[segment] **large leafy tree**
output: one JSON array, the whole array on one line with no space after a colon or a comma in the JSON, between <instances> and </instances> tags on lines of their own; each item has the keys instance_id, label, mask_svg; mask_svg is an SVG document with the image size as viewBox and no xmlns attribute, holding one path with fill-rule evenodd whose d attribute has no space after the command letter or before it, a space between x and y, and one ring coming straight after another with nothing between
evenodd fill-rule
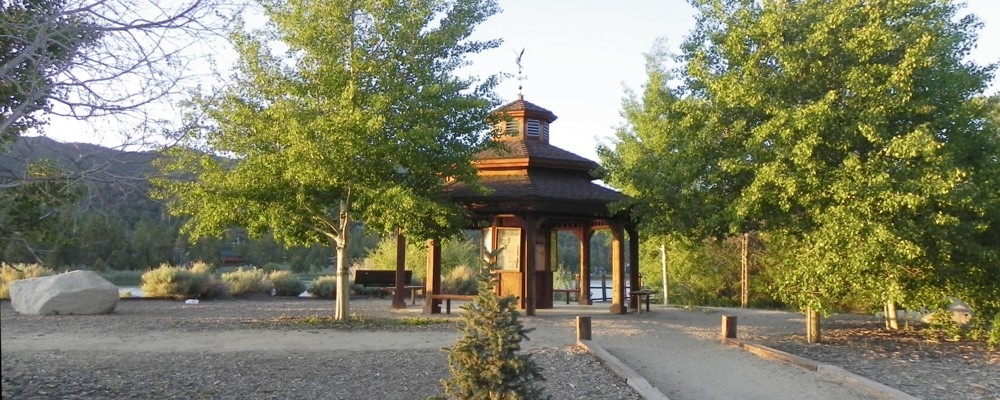
<instances>
[{"instance_id":1,"label":"large leafy tree","mask_svg":"<svg viewBox=\"0 0 1000 400\"><path fill-rule=\"evenodd\" d=\"M186 141L191 151L175 151L168 171L192 178L157 182L173 213L192 215L184 229L194 237L217 235L232 226L242 226L255 236L271 230L277 240L290 244L328 240L336 247L338 284L335 319L348 317L348 268L345 257L351 218L361 218L369 228L386 233L399 226L412 238L439 236L452 229L459 210L441 197L446 178L474 182L473 156L489 144L489 112L497 103L492 92L497 78L458 77L456 70L467 63L466 56L498 46L499 41L476 41L468 39L474 27L499 10L493 0L417 1L365 0L341 1L284 0L263 2L269 21L265 27L249 32L239 29L233 35L240 55L235 82L216 97L194 99L200 128L190 131Z\"/></svg>"},{"instance_id":2,"label":"large leafy tree","mask_svg":"<svg viewBox=\"0 0 1000 400\"><path fill-rule=\"evenodd\" d=\"M877 302L898 302L910 305L936 305L946 294L961 295L987 313L997 311L997 199L1000 188L996 181L998 149L995 126L988 121L989 104L981 97L993 69L966 62L980 23L972 16L959 16L960 5L938 0L877 1L827 0L694 0L698 21L679 54L679 83L669 86L662 68L653 70L643 99L626 101L627 125L612 148L601 151L612 183L630 189L660 230L698 235L759 230L769 233L785 254L777 284L782 300L819 310L849 293Z\"/></svg>"}]
</instances>

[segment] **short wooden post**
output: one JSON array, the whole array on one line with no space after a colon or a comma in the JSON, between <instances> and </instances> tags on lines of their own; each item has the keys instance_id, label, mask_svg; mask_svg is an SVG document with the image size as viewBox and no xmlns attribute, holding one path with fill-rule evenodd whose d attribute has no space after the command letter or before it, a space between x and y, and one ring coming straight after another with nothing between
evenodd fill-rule
<instances>
[{"instance_id":1,"label":"short wooden post","mask_svg":"<svg viewBox=\"0 0 1000 400\"><path fill-rule=\"evenodd\" d=\"M737 317L729 315L723 315L721 323L722 323L722 327L721 331L723 340L726 339L731 338L735 339L737 336Z\"/></svg>"},{"instance_id":2,"label":"short wooden post","mask_svg":"<svg viewBox=\"0 0 1000 400\"><path fill-rule=\"evenodd\" d=\"M591 318L590 316L576 316L577 326L577 340L592 340Z\"/></svg>"},{"instance_id":3,"label":"short wooden post","mask_svg":"<svg viewBox=\"0 0 1000 400\"><path fill-rule=\"evenodd\" d=\"M819 314L816 310L811 307L807 307L806 311L807 323L807 343L813 344L817 343L821 343L821 326Z\"/></svg>"}]
</instances>

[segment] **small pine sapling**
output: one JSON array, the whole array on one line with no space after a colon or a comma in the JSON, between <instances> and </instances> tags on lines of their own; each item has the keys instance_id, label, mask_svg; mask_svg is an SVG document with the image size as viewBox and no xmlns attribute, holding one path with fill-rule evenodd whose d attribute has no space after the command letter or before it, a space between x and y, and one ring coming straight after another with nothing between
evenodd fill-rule
<instances>
[{"instance_id":1,"label":"small pine sapling","mask_svg":"<svg viewBox=\"0 0 1000 400\"><path fill-rule=\"evenodd\" d=\"M531 400L549 398L536 383L544 380L541 367L537 366L529 354L520 354L522 339L528 339L527 334L532 329L526 329L519 320L519 314L515 308L517 299L511 295L500 297L495 293L495 283L491 278L494 265L490 263L481 268L478 279L478 294L472 303L462 306L462 336L453 347L441 349L447 352L451 379L441 381L445 391L445 396L431 399Z\"/></svg>"}]
</instances>

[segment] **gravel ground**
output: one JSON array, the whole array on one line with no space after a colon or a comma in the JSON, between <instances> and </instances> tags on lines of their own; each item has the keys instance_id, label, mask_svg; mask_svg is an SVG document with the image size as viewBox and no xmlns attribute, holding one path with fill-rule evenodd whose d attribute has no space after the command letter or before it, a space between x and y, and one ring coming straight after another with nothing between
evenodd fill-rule
<instances>
[{"instance_id":1,"label":"gravel ground","mask_svg":"<svg viewBox=\"0 0 1000 400\"><path fill-rule=\"evenodd\" d=\"M98 316L26 316L15 313L8 302L0 303L2 334L2 398L9 399L422 399L442 392L440 381L448 376L445 354L438 343L451 344L457 336L454 316L443 323L412 326L384 324L381 318L400 317L388 311L384 301L353 301L351 309L371 322L358 325L331 327L322 319L331 313L329 301L259 299L255 300L218 300L191 307L174 301L132 300L120 302L114 314ZM544 370L544 390L555 399L638 399L636 392L602 366L595 357L572 346L532 347L526 342L526 349ZM370 342L377 339L389 349L373 349ZM313 325L302 324L302 317L310 317Z\"/></svg>"}]
</instances>

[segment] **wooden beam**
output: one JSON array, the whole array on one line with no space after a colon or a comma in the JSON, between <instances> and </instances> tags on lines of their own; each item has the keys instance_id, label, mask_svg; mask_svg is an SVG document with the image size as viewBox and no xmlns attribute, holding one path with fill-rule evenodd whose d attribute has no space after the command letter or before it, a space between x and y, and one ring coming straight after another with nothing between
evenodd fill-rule
<instances>
[{"instance_id":1,"label":"wooden beam","mask_svg":"<svg viewBox=\"0 0 1000 400\"><path fill-rule=\"evenodd\" d=\"M441 286L441 248L438 240L428 240L427 272L425 278L425 304L423 312L430 314L441 314L441 299L435 299L433 295L440 294Z\"/></svg>"}]
</instances>

